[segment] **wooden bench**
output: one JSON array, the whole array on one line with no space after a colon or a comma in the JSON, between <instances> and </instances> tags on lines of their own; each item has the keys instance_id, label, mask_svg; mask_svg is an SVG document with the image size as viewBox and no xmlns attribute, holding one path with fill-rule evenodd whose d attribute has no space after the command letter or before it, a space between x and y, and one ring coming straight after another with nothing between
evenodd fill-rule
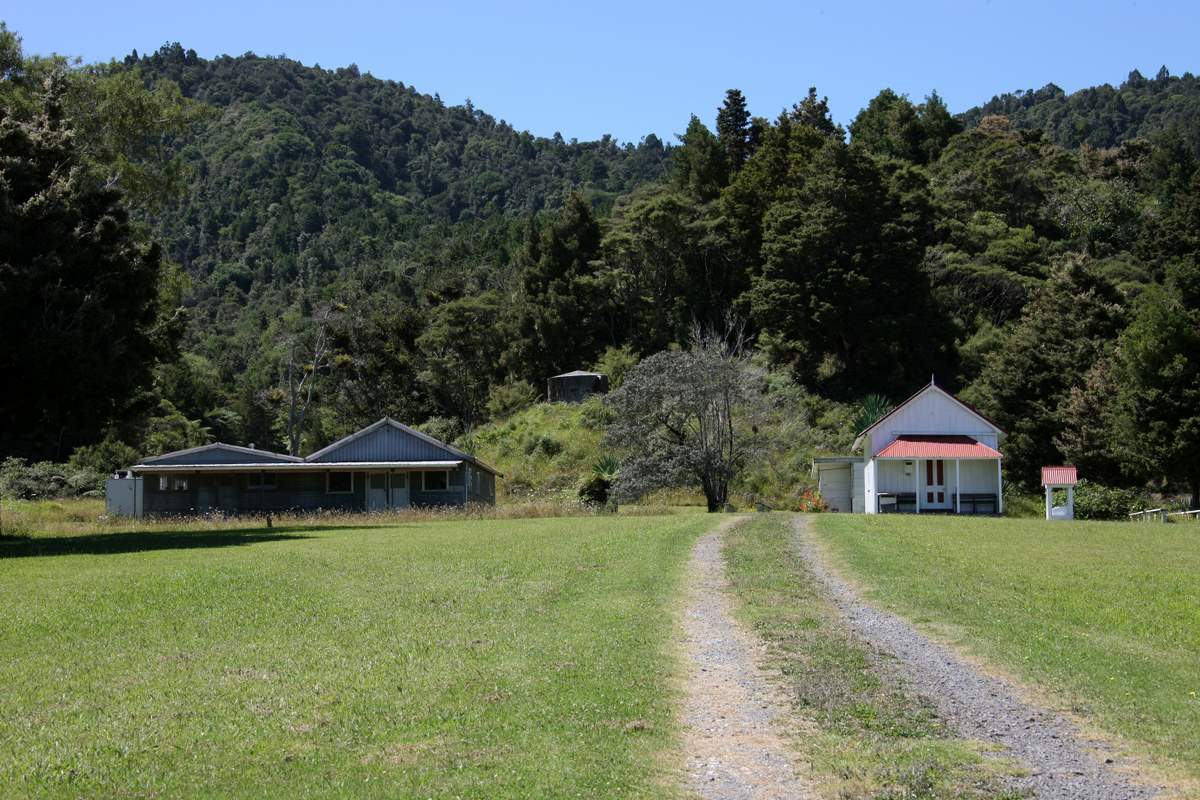
<instances>
[{"instance_id":1,"label":"wooden bench","mask_svg":"<svg viewBox=\"0 0 1200 800\"><path fill-rule=\"evenodd\" d=\"M883 492L877 496L878 513L911 513L916 511L916 493L905 493ZM894 502L889 502L885 500L890 499Z\"/></svg>"},{"instance_id":2,"label":"wooden bench","mask_svg":"<svg viewBox=\"0 0 1200 800\"><path fill-rule=\"evenodd\" d=\"M998 507L998 499L996 494L980 493L964 493L958 497L952 496L952 505L962 514L983 514L996 515Z\"/></svg>"},{"instance_id":3,"label":"wooden bench","mask_svg":"<svg viewBox=\"0 0 1200 800\"><path fill-rule=\"evenodd\" d=\"M958 508L963 515L992 514L997 514L998 500L996 494L979 493L963 493L961 497L961 506L956 502L957 498L952 494L950 509L922 509L922 513L954 513ZM878 507L879 513L917 513L916 505L917 499L916 493L895 493L879 493ZM895 502L879 502L885 498L891 499Z\"/></svg>"}]
</instances>

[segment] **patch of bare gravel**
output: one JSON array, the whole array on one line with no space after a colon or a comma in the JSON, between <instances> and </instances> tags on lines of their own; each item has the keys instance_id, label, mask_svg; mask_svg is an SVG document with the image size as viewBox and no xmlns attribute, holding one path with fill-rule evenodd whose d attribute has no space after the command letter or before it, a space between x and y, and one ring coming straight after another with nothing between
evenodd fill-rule
<instances>
[{"instance_id":1,"label":"patch of bare gravel","mask_svg":"<svg viewBox=\"0 0 1200 800\"><path fill-rule=\"evenodd\" d=\"M982 673L947 648L934 642L906 621L865 603L853 588L826 565L810 535L806 518L797 516L794 525L794 544L818 580L824 585L853 631L871 646L878 667L896 672L911 689L929 700L956 735L999 745L999 755L1014 757L1028 768L1028 775L1010 779L1010 787L1047 800L1138 800L1155 796L1157 788L1131 779L1132 765L1102 754L1103 743L1087 738L1063 715L1034 705L1022 697L1017 688L997 678Z\"/></svg>"},{"instance_id":2,"label":"patch of bare gravel","mask_svg":"<svg viewBox=\"0 0 1200 800\"><path fill-rule=\"evenodd\" d=\"M725 800L794 800L816 796L797 772L793 755L780 728L787 718L787 702L757 663L763 648L754 635L744 629L732 614L722 551L722 531L738 520L730 520L700 539L691 554L686 581L688 591L683 620L683 648L686 667L683 746L689 787L698 797Z\"/></svg>"}]
</instances>

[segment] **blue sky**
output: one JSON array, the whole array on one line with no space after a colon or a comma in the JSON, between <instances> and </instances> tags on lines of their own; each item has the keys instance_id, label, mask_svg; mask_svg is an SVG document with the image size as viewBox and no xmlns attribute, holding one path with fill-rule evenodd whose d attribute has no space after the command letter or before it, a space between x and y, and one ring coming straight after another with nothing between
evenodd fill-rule
<instances>
[{"instance_id":1,"label":"blue sky","mask_svg":"<svg viewBox=\"0 0 1200 800\"><path fill-rule=\"evenodd\" d=\"M1164 64L1175 74L1200 71L1200 3L1170 2L816 2L559 2L364 3L357 0L295 0L287 4L210 0L200 3L9 0L0 5L0 18L24 38L26 52L75 54L91 61L151 50L175 40L207 57L255 51L333 67L354 63L378 77L398 80L457 104L469 97L476 106L536 134L592 139L606 133L634 142L650 131L669 138L682 131L693 112L710 124L727 87L742 88L754 114L772 116L804 95L811 84L828 97L836 120L846 123L884 86L919 99L935 88L955 111L964 110L1004 91L1056 83L1069 91L1103 82L1118 83L1135 67L1150 77Z\"/></svg>"}]
</instances>

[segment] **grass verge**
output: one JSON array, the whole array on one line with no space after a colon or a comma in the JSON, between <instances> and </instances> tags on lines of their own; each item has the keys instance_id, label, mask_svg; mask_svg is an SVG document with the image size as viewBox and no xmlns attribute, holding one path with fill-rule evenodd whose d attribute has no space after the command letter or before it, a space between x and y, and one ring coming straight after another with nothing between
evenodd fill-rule
<instances>
[{"instance_id":1,"label":"grass verge","mask_svg":"<svg viewBox=\"0 0 1200 800\"><path fill-rule=\"evenodd\" d=\"M816 518L814 526L838 568L860 582L869 598L950 640L954 644L1051 695L1085 718L1143 748L1165 773L1195 783L1200 777L1200 560L1200 526L1090 522L1048 523L1042 520L972 519L945 517L830 515Z\"/></svg>"},{"instance_id":2,"label":"grass verge","mask_svg":"<svg viewBox=\"0 0 1200 800\"><path fill-rule=\"evenodd\" d=\"M929 705L912 696L870 663L867 647L848 630L791 545L792 531L788 514L759 515L726 533L725 551L729 575L741 618L768 644L769 664L783 674L784 686L799 716L808 724L793 739L826 798L960 798L1005 796L996 779L1002 764L991 760L985 762L974 744L958 740L946 731Z\"/></svg>"},{"instance_id":3,"label":"grass verge","mask_svg":"<svg viewBox=\"0 0 1200 800\"><path fill-rule=\"evenodd\" d=\"M72 537L52 537L55 554L10 551L0 562L0 794L8 796L411 797L664 796L662 753L675 747L673 605L686 555L711 518L683 515L664 518L593 517L496 521L463 520L337 529L278 526L270 531L125 532L122 546L95 551L90 541L72 550Z\"/></svg>"}]
</instances>

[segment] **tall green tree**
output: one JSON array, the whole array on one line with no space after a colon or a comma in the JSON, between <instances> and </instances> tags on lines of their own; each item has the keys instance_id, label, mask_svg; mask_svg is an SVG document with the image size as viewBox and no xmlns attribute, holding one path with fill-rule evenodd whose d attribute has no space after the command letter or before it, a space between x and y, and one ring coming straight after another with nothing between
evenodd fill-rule
<instances>
[{"instance_id":1,"label":"tall green tree","mask_svg":"<svg viewBox=\"0 0 1200 800\"><path fill-rule=\"evenodd\" d=\"M1086 373L1107 353L1126 322L1122 295L1085 256L1072 256L1057 264L1050 279L1036 291L1002 345L990 354L981 377L964 392L964 397L975 404L1005 431L1005 466L1008 480L1036 489L1040 466L1061 463L1063 455L1055 441L1069 425L1068 408L1072 388L1084 385Z\"/></svg>"},{"instance_id":2,"label":"tall green tree","mask_svg":"<svg viewBox=\"0 0 1200 800\"><path fill-rule=\"evenodd\" d=\"M1192 257L1173 262L1168 268L1166 284L1150 288L1139 300L1131 323L1121 336L1115 361L1117 422L1114 432L1135 469L1162 479L1166 485L1180 485L1190 490L1190 509L1200 508L1200 259Z\"/></svg>"},{"instance_id":3,"label":"tall green tree","mask_svg":"<svg viewBox=\"0 0 1200 800\"><path fill-rule=\"evenodd\" d=\"M442 413L462 420L464 428L468 430L484 419L490 388L498 377L498 367L504 347L504 337L497 335L502 314L502 300L496 292L488 292L444 303L433 310L427 327L416 342L423 364L419 377L423 387Z\"/></svg>"},{"instance_id":4,"label":"tall green tree","mask_svg":"<svg viewBox=\"0 0 1200 800\"><path fill-rule=\"evenodd\" d=\"M776 363L788 365L802 385L841 395L858 396L871 390L902 394L945 363L949 339L929 301L928 283L919 268L928 230L928 205L920 200L920 175L886 175L866 152L830 136L796 176L796 184L765 212L762 251L763 269L746 296L754 324L763 332L764 345Z\"/></svg>"},{"instance_id":5,"label":"tall green tree","mask_svg":"<svg viewBox=\"0 0 1200 800\"><path fill-rule=\"evenodd\" d=\"M98 440L110 422L129 412L150 386L156 361L172 356L177 330L163 319L160 293L161 255L158 247L135 238L120 192L95 180L62 109L63 83L50 80L33 120L21 121L0 107L0 341L0 371L11 390L0 395L0 450L63 459L75 445Z\"/></svg>"},{"instance_id":6,"label":"tall green tree","mask_svg":"<svg viewBox=\"0 0 1200 800\"><path fill-rule=\"evenodd\" d=\"M717 137L724 151L727 165L732 172L739 170L750 157L753 148L751 120L745 97L739 89L728 89L725 100L718 112L716 121Z\"/></svg>"},{"instance_id":7,"label":"tall green tree","mask_svg":"<svg viewBox=\"0 0 1200 800\"><path fill-rule=\"evenodd\" d=\"M919 164L925 164L936 160L947 143L961 128L936 92L927 97L923 104L915 105L905 96L899 95L890 89L884 89L862 110L849 127L852 142L859 144L874 153L902 159Z\"/></svg>"},{"instance_id":8,"label":"tall green tree","mask_svg":"<svg viewBox=\"0 0 1200 800\"><path fill-rule=\"evenodd\" d=\"M513 339L504 356L504 364L513 376L541 386L547 377L592 363L607 345L617 343L606 329L611 294L603 289L600 273L601 230L590 205L582 195L573 193L562 210L542 224L532 219L527 226L522 247L516 259L520 294L515 302Z\"/></svg>"},{"instance_id":9,"label":"tall green tree","mask_svg":"<svg viewBox=\"0 0 1200 800\"><path fill-rule=\"evenodd\" d=\"M686 341L694 322L713 327L721 323L732 302L745 289L744 272L732 248L722 220L708 212L702 204L678 192L665 191L638 197L615 210L603 242L605 284L619 318L615 335L641 353L650 353Z\"/></svg>"},{"instance_id":10,"label":"tall green tree","mask_svg":"<svg viewBox=\"0 0 1200 800\"><path fill-rule=\"evenodd\" d=\"M730 167L723 144L694 114L684 134L680 136L680 146L674 151L672 181L677 188L700 201L705 202L716 198L728 181Z\"/></svg>"}]
</instances>

